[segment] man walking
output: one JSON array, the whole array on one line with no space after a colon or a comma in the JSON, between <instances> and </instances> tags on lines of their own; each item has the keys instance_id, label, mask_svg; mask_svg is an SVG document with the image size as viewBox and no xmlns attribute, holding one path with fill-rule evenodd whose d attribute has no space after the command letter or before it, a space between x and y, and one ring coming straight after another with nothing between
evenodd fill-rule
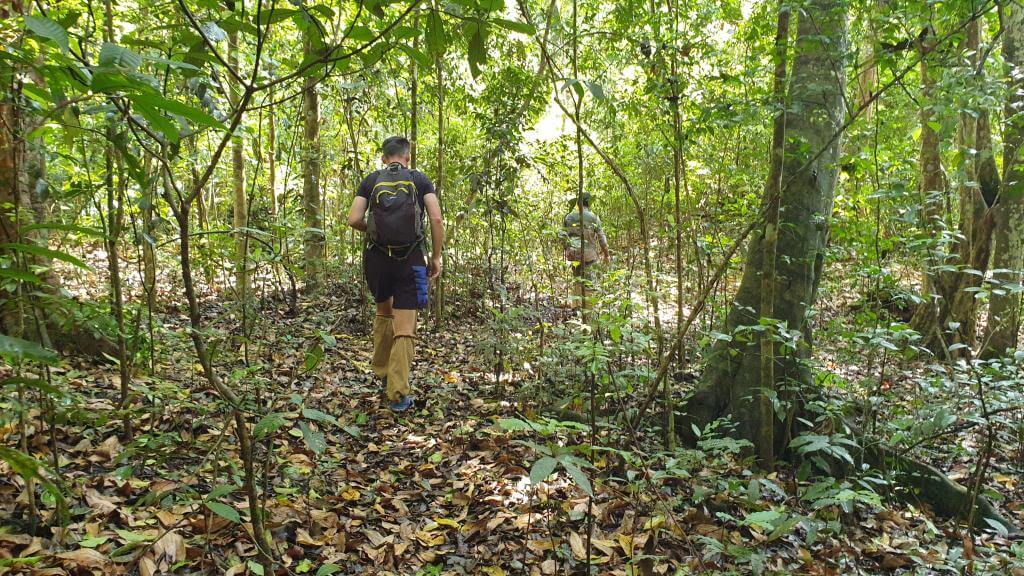
<instances>
[{"instance_id":1,"label":"man walking","mask_svg":"<svg viewBox=\"0 0 1024 576\"><path fill-rule=\"evenodd\" d=\"M384 140L382 147L382 162L385 167L368 175L361 183L351 206L347 224L365 233L366 241L363 256L364 275L377 307L373 330L373 350L372 367L376 377L386 380L386 394L394 411L404 411L414 404L409 382L411 366L413 360L417 311L427 306L428 280L439 277L442 265L441 254L445 236L439 201L432 182L424 173L409 168L412 144L405 137L393 136ZM431 253L430 260L426 260L423 212L429 216Z\"/></svg>"},{"instance_id":2,"label":"man walking","mask_svg":"<svg viewBox=\"0 0 1024 576\"><path fill-rule=\"evenodd\" d=\"M574 209L566 215L563 221L563 235L565 239L565 256L572 266L575 277L589 279L591 266L598 260L598 249L607 263L610 257L607 240L598 216L590 210L590 194L584 191L579 197L578 203L574 203Z\"/></svg>"}]
</instances>

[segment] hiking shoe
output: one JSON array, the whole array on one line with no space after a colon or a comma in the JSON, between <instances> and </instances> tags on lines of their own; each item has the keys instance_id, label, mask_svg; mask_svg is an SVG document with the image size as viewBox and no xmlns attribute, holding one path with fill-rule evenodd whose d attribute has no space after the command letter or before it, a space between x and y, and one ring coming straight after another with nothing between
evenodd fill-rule
<instances>
[{"instance_id":1,"label":"hiking shoe","mask_svg":"<svg viewBox=\"0 0 1024 576\"><path fill-rule=\"evenodd\" d=\"M390 409L395 412L402 412L410 408L414 405L415 401L414 397L410 395L407 395L399 401L395 402L390 405Z\"/></svg>"}]
</instances>

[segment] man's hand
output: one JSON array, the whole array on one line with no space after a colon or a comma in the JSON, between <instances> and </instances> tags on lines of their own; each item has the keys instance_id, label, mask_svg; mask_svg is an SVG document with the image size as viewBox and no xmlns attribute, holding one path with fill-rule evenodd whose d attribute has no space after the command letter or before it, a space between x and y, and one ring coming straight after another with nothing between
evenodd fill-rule
<instances>
[{"instance_id":1,"label":"man's hand","mask_svg":"<svg viewBox=\"0 0 1024 576\"><path fill-rule=\"evenodd\" d=\"M442 269L442 259L440 255L432 256L429 265L429 277L431 280L435 279L439 277Z\"/></svg>"}]
</instances>

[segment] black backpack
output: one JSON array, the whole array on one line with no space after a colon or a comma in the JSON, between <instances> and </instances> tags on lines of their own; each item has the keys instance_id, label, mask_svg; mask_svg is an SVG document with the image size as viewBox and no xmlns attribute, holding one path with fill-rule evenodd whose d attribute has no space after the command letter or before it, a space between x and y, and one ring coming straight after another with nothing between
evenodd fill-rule
<instances>
[{"instance_id":1,"label":"black backpack","mask_svg":"<svg viewBox=\"0 0 1024 576\"><path fill-rule=\"evenodd\" d=\"M418 200L418 195L410 169L396 163L380 171L376 182L370 194L367 230L370 243L392 256L406 257L423 238L422 212Z\"/></svg>"}]
</instances>

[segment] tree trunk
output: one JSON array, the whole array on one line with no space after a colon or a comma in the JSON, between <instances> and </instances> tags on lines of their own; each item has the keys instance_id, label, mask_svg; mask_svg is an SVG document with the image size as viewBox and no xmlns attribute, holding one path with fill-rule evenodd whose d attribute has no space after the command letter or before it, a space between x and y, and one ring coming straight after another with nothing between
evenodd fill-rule
<instances>
[{"instance_id":1,"label":"tree trunk","mask_svg":"<svg viewBox=\"0 0 1024 576\"><path fill-rule=\"evenodd\" d=\"M240 125L236 130L231 143L232 188L233 194L233 223L236 249L235 258L235 287L237 300L245 304L251 296L247 258L248 235L246 231L248 216L248 204L245 189L245 177L244 140ZM238 31L231 31L229 35L229 63L236 71L239 67ZM230 95L233 106L237 106L241 97L240 93L241 87L237 80L230 80ZM242 333L246 333L245 326Z\"/></svg>"},{"instance_id":2,"label":"tree trunk","mask_svg":"<svg viewBox=\"0 0 1024 576\"><path fill-rule=\"evenodd\" d=\"M272 105L267 109L268 119L267 125L268 130L267 156L268 174L268 188L270 204L270 212L271 216L277 216L278 212L278 201L276 179L276 123L275 119L276 113L276 107ZM274 91L273 87L269 90L268 101L274 102Z\"/></svg>"},{"instance_id":3,"label":"tree trunk","mask_svg":"<svg viewBox=\"0 0 1024 576\"><path fill-rule=\"evenodd\" d=\"M761 274L761 290L759 308L761 319L775 319L774 307L780 209L780 199L783 183L785 154L786 112L786 87L790 9L781 2L778 9L775 45L775 67L773 83L773 97L778 108L773 123L773 127L769 174L765 191L766 205L762 260L765 264ZM775 339L778 332L769 324L760 334L760 380L761 392L758 396L757 425L759 432L755 438L755 451L762 465L767 469L774 467L775 451L774 443L775 411L772 395L775 390Z\"/></svg>"},{"instance_id":4,"label":"tree trunk","mask_svg":"<svg viewBox=\"0 0 1024 576\"><path fill-rule=\"evenodd\" d=\"M911 326L923 336L923 344L937 356L945 357L948 344L939 325L939 309L943 299L949 301L951 296L945 288L944 276L937 273L936 269L946 263L946 250L940 241L945 231L942 204L946 183L941 164L939 135L933 127L935 120L932 107L935 82L930 70L927 57L935 40L934 31L929 27L929 33L919 41L921 84L921 107L919 113L921 134L919 163L920 171L919 193L921 202L920 225L931 240L938 243L929 247L925 270L922 274L921 301L911 321Z\"/></svg>"},{"instance_id":5,"label":"tree trunk","mask_svg":"<svg viewBox=\"0 0 1024 576\"><path fill-rule=\"evenodd\" d=\"M840 0L811 0L799 18L789 99L800 112L787 115L782 187L779 197L779 220L772 307L773 316L801 338L784 347L774 366L775 385L782 384L789 390L802 387L803 391L783 394L794 414L802 411L801 399L813 394L811 372L804 362L811 355L812 343L808 312L815 299L823 263L837 172L839 138L836 133L844 119L843 98L845 66L835 60L846 52L846 5ZM678 432L692 441L691 424L700 427L729 414L737 424L736 435L754 441L760 432L754 401L760 381L761 353L749 327L757 326L764 269L764 230L760 230L751 239L742 280L726 322L725 333L732 335L731 341L721 341L715 346L695 395L687 403ZM789 432L776 419L775 452L788 445Z\"/></svg>"},{"instance_id":6,"label":"tree trunk","mask_svg":"<svg viewBox=\"0 0 1024 576\"><path fill-rule=\"evenodd\" d=\"M443 70L443 59L440 54L435 57L437 92L437 148L435 188L440 202L444 202L446 192L444 167L445 127L444 117L445 103L445 88ZM435 328L439 330L441 326L445 302L445 274L447 267L443 267L441 275L437 278L433 285L434 294L432 300L433 315Z\"/></svg>"},{"instance_id":7,"label":"tree trunk","mask_svg":"<svg viewBox=\"0 0 1024 576\"><path fill-rule=\"evenodd\" d=\"M47 248L47 237L43 231L37 231L27 238L21 227L36 223L41 213L45 216L45 209L42 202L32 201L40 187L45 190L46 165L41 142L28 143L24 137L34 129L22 114L21 101L21 80L13 72L0 76L6 84L1 88L7 96L0 103L0 243L34 243ZM5 291L0 291L0 331L36 340L46 345L96 358L117 355L117 349L109 339L68 322L54 308L40 309L40 329L36 330L36 322L23 318L19 308ZM20 256L27 259L23 270L32 270L48 294L62 299L62 283L51 267L52 262L46 257L14 254L16 261ZM22 13L23 6L20 1L0 6L0 18ZM37 85L41 85L42 79L32 78Z\"/></svg>"},{"instance_id":8,"label":"tree trunk","mask_svg":"<svg viewBox=\"0 0 1024 576\"><path fill-rule=\"evenodd\" d=\"M308 77L305 81L302 100L303 104L304 126L302 153L303 185L303 208L305 229L304 240L304 269L308 286L316 286L319 282L323 258L324 238L320 191L320 143L319 139L320 121L319 101L316 78ZM314 46L308 35L315 32L309 31L304 43L304 52L308 59L314 52Z\"/></svg>"},{"instance_id":9,"label":"tree trunk","mask_svg":"<svg viewBox=\"0 0 1024 576\"><path fill-rule=\"evenodd\" d=\"M1008 88L1004 115L1006 123L1003 134L1003 185L994 210L994 237L993 278L996 283L992 290L985 338L982 353L983 357L998 357L1019 346L1021 293L1019 286L1021 282L1021 270L1024 266L1024 160L1020 157L1024 140L1024 115L1020 109L1024 104L1022 90L1021 67L1024 62L1024 6L1010 1L1004 6L1003 31L1003 58L1007 68Z\"/></svg>"}]
</instances>

